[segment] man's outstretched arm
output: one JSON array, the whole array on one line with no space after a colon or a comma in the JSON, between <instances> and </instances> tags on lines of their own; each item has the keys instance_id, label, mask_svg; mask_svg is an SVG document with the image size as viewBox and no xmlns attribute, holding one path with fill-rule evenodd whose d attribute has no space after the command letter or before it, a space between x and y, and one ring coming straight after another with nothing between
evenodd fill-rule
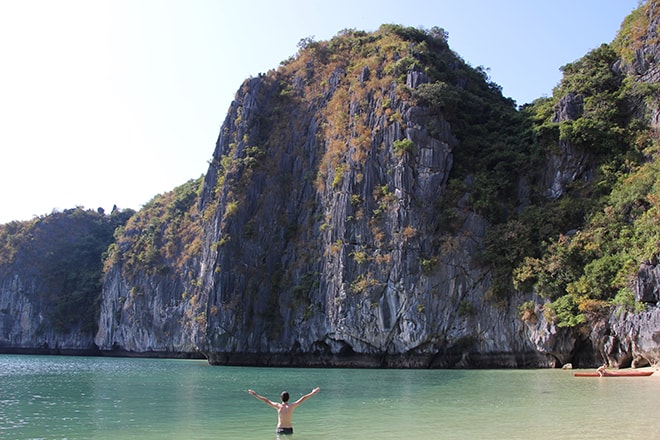
<instances>
[{"instance_id":1,"label":"man's outstretched arm","mask_svg":"<svg viewBox=\"0 0 660 440\"><path fill-rule=\"evenodd\" d=\"M320 388L318 387L314 389L309 393L305 395L300 398L295 402L292 405L296 406L300 404L305 400L312 396L320 391Z\"/></svg>"},{"instance_id":2,"label":"man's outstretched arm","mask_svg":"<svg viewBox=\"0 0 660 440\"><path fill-rule=\"evenodd\" d=\"M258 394L253 390L249 389L248 392L249 394L262 401L270 406L274 408L277 408L277 404L273 402L265 397Z\"/></svg>"}]
</instances>

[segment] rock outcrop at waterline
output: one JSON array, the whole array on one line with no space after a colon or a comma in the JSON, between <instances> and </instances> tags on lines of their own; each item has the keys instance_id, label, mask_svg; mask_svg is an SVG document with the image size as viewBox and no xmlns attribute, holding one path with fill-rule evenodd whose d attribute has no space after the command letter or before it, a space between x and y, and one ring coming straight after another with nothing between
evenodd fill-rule
<instances>
[{"instance_id":1,"label":"rock outcrop at waterline","mask_svg":"<svg viewBox=\"0 0 660 440\"><path fill-rule=\"evenodd\" d=\"M52 321L44 312L49 309L49 305L40 300L39 281L33 278L17 275L10 279L4 279L0 285L0 318L2 322L0 341L0 352L21 353L95 353L99 351L94 343L93 333L83 329L78 324L73 328L58 330L53 326Z\"/></svg>"}]
</instances>

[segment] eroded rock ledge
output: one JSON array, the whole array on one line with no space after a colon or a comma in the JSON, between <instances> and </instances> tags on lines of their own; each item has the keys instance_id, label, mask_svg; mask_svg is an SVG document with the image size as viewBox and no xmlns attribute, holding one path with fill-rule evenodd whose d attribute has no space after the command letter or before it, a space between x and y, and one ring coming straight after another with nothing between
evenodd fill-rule
<instances>
[{"instance_id":1,"label":"eroded rock ledge","mask_svg":"<svg viewBox=\"0 0 660 440\"><path fill-rule=\"evenodd\" d=\"M361 353L339 354L289 353L207 353L208 362L212 365L238 366L329 368L382 368L443 369L464 368L468 369L479 368L537 368L550 366L546 357L534 352L524 353L473 353L468 355L459 353L451 354L419 355L395 354L367 354Z\"/></svg>"}]
</instances>

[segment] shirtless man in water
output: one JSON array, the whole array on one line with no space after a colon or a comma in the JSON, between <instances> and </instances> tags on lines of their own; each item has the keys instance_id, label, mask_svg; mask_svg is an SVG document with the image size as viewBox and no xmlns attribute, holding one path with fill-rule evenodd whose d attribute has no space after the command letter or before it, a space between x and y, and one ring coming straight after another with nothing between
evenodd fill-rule
<instances>
[{"instance_id":1,"label":"shirtless man in water","mask_svg":"<svg viewBox=\"0 0 660 440\"><path fill-rule=\"evenodd\" d=\"M303 396L296 401L290 404L288 403L289 397L289 393L284 390L281 394L282 403L276 403L258 394L254 391L250 389L248 393L277 410L278 414L278 422L276 432L278 434L293 434L292 418L294 409L298 407L302 402L320 391L319 386L307 394Z\"/></svg>"}]
</instances>

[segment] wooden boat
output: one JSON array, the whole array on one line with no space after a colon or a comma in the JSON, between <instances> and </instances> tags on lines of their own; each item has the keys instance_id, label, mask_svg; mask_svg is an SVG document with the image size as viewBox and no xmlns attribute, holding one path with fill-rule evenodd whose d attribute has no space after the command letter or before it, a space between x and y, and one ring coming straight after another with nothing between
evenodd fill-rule
<instances>
[{"instance_id":1,"label":"wooden boat","mask_svg":"<svg viewBox=\"0 0 660 440\"><path fill-rule=\"evenodd\" d=\"M602 375L602 377L642 377L653 375L654 371L625 370L605 370ZM575 372L574 375L576 377L601 377L601 375L597 372Z\"/></svg>"}]
</instances>

